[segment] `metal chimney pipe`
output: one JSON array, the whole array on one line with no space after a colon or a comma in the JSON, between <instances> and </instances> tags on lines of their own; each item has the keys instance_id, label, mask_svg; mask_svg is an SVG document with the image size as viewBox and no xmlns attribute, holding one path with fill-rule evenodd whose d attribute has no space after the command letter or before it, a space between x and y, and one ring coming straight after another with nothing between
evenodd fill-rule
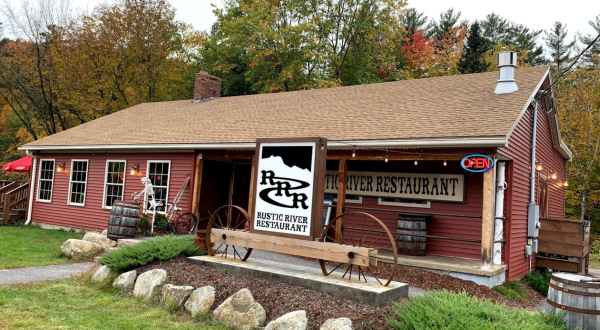
<instances>
[{"instance_id":1,"label":"metal chimney pipe","mask_svg":"<svg viewBox=\"0 0 600 330\"><path fill-rule=\"evenodd\" d=\"M514 76L514 71L517 65L517 52L508 51L506 52L502 52L498 54L497 63L499 70L499 79L494 92L497 94L505 94L514 92L518 90L518 87L515 81Z\"/></svg>"}]
</instances>

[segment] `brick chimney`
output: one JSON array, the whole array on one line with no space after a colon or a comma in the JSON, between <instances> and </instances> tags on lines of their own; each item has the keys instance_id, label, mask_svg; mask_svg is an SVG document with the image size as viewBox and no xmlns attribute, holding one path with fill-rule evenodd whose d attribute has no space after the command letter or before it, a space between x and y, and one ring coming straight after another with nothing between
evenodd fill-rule
<instances>
[{"instance_id":1,"label":"brick chimney","mask_svg":"<svg viewBox=\"0 0 600 330\"><path fill-rule=\"evenodd\" d=\"M216 77L209 74L205 71L201 71L200 73L196 74L194 90L194 95L193 102L196 103L213 99L214 98L220 97L221 89L221 79Z\"/></svg>"}]
</instances>

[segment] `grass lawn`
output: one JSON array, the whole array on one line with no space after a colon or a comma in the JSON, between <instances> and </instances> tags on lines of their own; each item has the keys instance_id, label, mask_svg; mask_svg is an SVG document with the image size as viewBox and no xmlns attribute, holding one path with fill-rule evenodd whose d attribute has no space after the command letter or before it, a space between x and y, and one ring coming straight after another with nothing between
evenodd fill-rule
<instances>
[{"instance_id":1,"label":"grass lawn","mask_svg":"<svg viewBox=\"0 0 600 330\"><path fill-rule=\"evenodd\" d=\"M596 269L600 269L600 254L590 253L589 262L589 268Z\"/></svg>"},{"instance_id":2,"label":"grass lawn","mask_svg":"<svg viewBox=\"0 0 600 330\"><path fill-rule=\"evenodd\" d=\"M125 297L112 290L101 290L90 283L88 278L81 279L76 279L9 286L0 286L0 329L162 329L227 330L228 328L209 319L201 320L192 320L188 314L181 313L170 313L163 307L145 304L134 298Z\"/></svg>"},{"instance_id":3,"label":"grass lawn","mask_svg":"<svg viewBox=\"0 0 600 330\"><path fill-rule=\"evenodd\" d=\"M79 239L83 238L83 234L63 231L43 229L37 227L11 226L0 226L0 269L6 269L39 266L65 263L68 259L65 257L61 256L60 247L69 238Z\"/></svg>"}]
</instances>

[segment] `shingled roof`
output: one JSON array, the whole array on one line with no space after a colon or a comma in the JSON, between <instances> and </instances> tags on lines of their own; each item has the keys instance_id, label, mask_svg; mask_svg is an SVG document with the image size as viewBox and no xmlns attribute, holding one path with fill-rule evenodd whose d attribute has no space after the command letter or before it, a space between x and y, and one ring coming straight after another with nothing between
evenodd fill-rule
<instances>
[{"instance_id":1,"label":"shingled roof","mask_svg":"<svg viewBox=\"0 0 600 330\"><path fill-rule=\"evenodd\" d=\"M54 150L114 148L186 148L253 147L257 138L277 138L318 136L333 140L373 146L505 146L513 128L544 81L548 81L549 68L545 66L515 70L515 77L519 90L513 93L499 95L494 93L498 72L460 75L325 89L219 98L195 104L188 100L140 104L25 145L22 150Z\"/></svg>"}]
</instances>

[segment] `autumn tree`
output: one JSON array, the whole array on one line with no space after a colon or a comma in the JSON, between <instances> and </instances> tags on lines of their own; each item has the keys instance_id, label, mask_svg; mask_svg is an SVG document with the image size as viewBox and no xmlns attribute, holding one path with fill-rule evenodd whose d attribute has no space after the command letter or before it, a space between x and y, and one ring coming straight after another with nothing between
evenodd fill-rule
<instances>
[{"instance_id":1,"label":"autumn tree","mask_svg":"<svg viewBox=\"0 0 600 330\"><path fill-rule=\"evenodd\" d=\"M566 63L570 61L571 57L571 52L575 44L576 40L569 42L566 41L567 33L567 27L560 22L556 21L554 25L553 29L545 32L546 36L544 39L547 46L549 50L552 62L558 70L561 70Z\"/></svg>"}]
</instances>

